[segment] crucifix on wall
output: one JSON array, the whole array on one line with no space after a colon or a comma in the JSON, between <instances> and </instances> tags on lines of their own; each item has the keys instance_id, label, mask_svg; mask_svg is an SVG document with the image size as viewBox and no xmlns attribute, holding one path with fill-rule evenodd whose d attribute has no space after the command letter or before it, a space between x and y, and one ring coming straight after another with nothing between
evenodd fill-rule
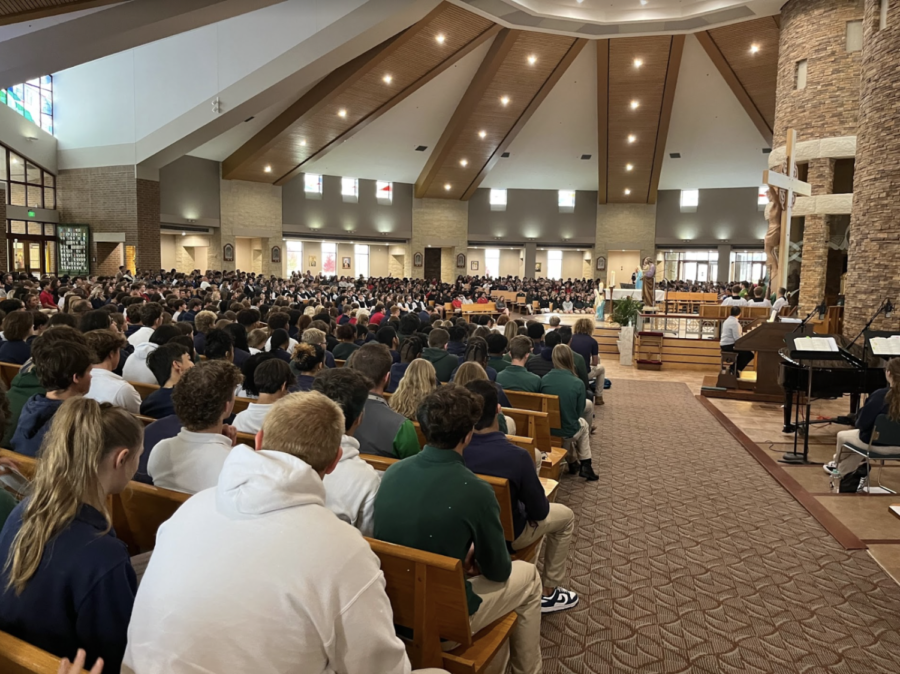
<instances>
[{"instance_id":1,"label":"crucifix on wall","mask_svg":"<svg viewBox=\"0 0 900 674\"><path fill-rule=\"evenodd\" d=\"M789 255L791 236L791 212L797 194L808 196L812 193L810 184L799 180L794 153L797 137L795 130L788 128L787 133L785 159L782 165L782 171L767 170L763 171L763 183L769 187L768 195L770 203L766 208L765 215L769 225L765 239L765 247L769 272L769 283L777 288L787 286ZM776 246L778 250L777 258L775 254Z\"/></svg>"}]
</instances>

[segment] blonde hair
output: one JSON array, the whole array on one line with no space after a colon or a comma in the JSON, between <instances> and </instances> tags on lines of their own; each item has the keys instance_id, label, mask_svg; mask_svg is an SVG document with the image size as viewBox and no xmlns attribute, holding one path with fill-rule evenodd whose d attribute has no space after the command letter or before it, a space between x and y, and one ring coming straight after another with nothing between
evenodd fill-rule
<instances>
[{"instance_id":1,"label":"blonde hair","mask_svg":"<svg viewBox=\"0 0 900 674\"><path fill-rule=\"evenodd\" d=\"M326 333L316 328L308 328L302 333L301 342L311 344L317 344L322 345L326 343Z\"/></svg>"},{"instance_id":2,"label":"blonde hair","mask_svg":"<svg viewBox=\"0 0 900 674\"><path fill-rule=\"evenodd\" d=\"M560 369L567 370L577 377L577 373L575 369L573 353L569 346L564 344L558 344L553 348L552 355L552 362L554 367Z\"/></svg>"},{"instance_id":3,"label":"blonde hair","mask_svg":"<svg viewBox=\"0 0 900 674\"><path fill-rule=\"evenodd\" d=\"M203 310L195 316L194 324L197 332L207 333L212 329L217 320L216 314L208 310Z\"/></svg>"},{"instance_id":4,"label":"blonde hair","mask_svg":"<svg viewBox=\"0 0 900 674\"><path fill-rule=\"evenodd\" d=\"M9 573L8 587L20 594L38 569L47 543L72 522L84 503L102 503L102 513L108 523L105 532L111 527L111 518L99 480L100 465L111 452L124 448L138 453L143 443L143 427L136 418L123 409L78 396L65 401L54 415L51 426L42 443L30 498L22 516L22 524L12 543L4 569Z\"/></svg>"},{"instance_id":5,"label":"blonde hair","mask_svg":"<svg viewBox=\"0 0 900 674\"><path fill-rule=\"evenodd\" d=\"M575 323L573 327L573 332L576 334L580 334L591 335L594 330L594 323L593 319L587 318L580 318Z\"/></svg>"},{"instance_id":6,"label":"blonde hair","mask_svg":"<svg viewBox=\"0 0 900 674\"><path fill-rule=\"evenodd\" d=\"M506 324L504 331L504 335L510 343L513 339L519 335L519 325L515 321L511 321Z\"/></svg>"},{"instance_id":7,"label":"blonde hair","mask_svg":"<svg viewBox=\"0 0 900 674\"><path fill-rule=\"evenodd\" d=\"M302 460L317 471L322 471L329 467L336 457L345 429L344 415L340 407L334 402L320 393L311 391L290 394L275 403L266 416L262 426L263 440L263 449L287 453ZM303 432L299 433L297 428L302 428Z\"/></svg>"},{"instance_id":8,"label":"blonde hair","mask_svg":"<svg viewBox=\"0 0 900 674\"><path fill-rule=\"evenodd\" d=\"M418 357L410 364L402 378L396 391L390 398L390 408L409 419L415 420L418 408L422 401L437 388L438 384L435 368L429 361Z\"/></svg>"},{"instance_id":9,"label":"blonde hair","mask_svg":"<svg viewBox=\"0 0 900 674\"><path fill-rule=\"evenodd\" d=\"M454 383L461 386L466 386L469 382L479 380L489 380L488 376L481 364L473 361L469 361L462 364L457 370L454 377Z\"/></svg>"},{"instance_id":10,"label":"blonde hair","mask_svg":"<svg viewBox=\"0 0 900 674\"><path fill-rule=\"evenodd\" d=\"M310 316L314 316L316 312L315 313L315 308L311 306L307 306L304 310L304 315Z\"/></svg>"},{"instance_id":11,"label":"blonde hair","mask_svg":"<svg viewBox=\"0 0 900 674\"><path fill-rule=\"evenodd\" d=\"M258 327L257 329L251 330L247 336L248 346L254 348L262 350L268 338L267 330Z\"/></svg>"},{"instance_id":12,"label":"blonde hair","mask_svg":"<svg viewBox=\"0 0 900 674\"><path fill-rule=\"evenodd\" d=\"M356 312L357 323L358 325L367 326L369 323L369 315L367 311L361 309Z\"/></svg>"}]
</instances>

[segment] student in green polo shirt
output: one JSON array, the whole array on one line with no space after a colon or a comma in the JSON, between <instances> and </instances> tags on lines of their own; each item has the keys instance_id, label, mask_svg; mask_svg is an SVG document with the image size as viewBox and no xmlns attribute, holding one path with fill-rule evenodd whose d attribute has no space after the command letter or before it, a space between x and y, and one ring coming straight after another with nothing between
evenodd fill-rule
<instances>
[{"instance_id":1,"label":"student in green polo shirt","mask_svg":"<svg viewBox=\"0 0 900 674\"><path fill-rule=\"evenodd\" d=\"M489 357L488 364L491 367L499 374L510 365L509 361L504 359L503 356L508 345L508 340L504 335L493 332L485 338L487 344Z\"/></svg>"},{"instance_id":2,"label":"student in green polo shirt","mask_svg":"<svg viewBox=\"0 0 900 674\"><path fill-rule=\"evenodd\" d=\"M536 393L540 392L541 380L539 376L527 371L525 365L531 354L532 341L529 337L517 336L512 339L509 346L509 351L511 362L502 372L498 371L497 382L506 390L529 392Z\"/></svg>"},{"instance_id":3,"label":"student in green polo shirt","mask_svg":"<svg viewBox=\"0 0 900 674\"><path fill-rule=\"evenodd\" d=\"M459 361L458 357L448 352L447 347L449 340L449 333L443 329L436 328L429 333L428 340L428 347L423 350L422 357L431 362L435 369L439 381L444 383L449 382L453 372L459 366Z\"/></svg>"},{"instance_id":4,"label":"student in green polo shirt","mask_svg":"<svg viewBox=\"0 0 900 674\"><path fill-rule=\"evenodd\" d=\"M541 674L540 633L542 584L534 564L510 560L500 518L499 506L491 487L476 477L465 465L462 455L482 414L483 399L454 383L440 387L426 398L419 407L418 418L427 442L421 453L392 465L384 474L375 503L374 537L381 540L459 559L466 570L466 588L471 627L473 634L511 611L517 612L518 620L511 634L509 657L513 674ZM499 663L498 671L505 671L505 663Z\"/></svg>"},{"instance_id":5,"label":"student in green polo shirt","mask_svg":"<svg viewBox=\"0 0 900 674\"><path fill-rule=\"evenodd\" d=\"M569 472L573 473L578 470L580 476L594 482L600 478L592 469L590 438L590 425L583 417L586 410L586 394L584 385L576 373L571 349L567 345L559 344L553 348L552 357L553 369L542 378L540 393L558 396L562 429L552 429L551 433L571 441L572 446L571 453L574 453L576 460L569 463Z\"/></svg>"}]
</instances>

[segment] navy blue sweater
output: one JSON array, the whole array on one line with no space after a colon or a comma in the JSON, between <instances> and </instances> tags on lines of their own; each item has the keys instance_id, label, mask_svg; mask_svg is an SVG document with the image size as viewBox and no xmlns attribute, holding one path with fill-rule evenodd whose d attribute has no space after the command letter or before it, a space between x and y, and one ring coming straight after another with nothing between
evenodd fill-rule
<instances>
[{"instance_id":1,"label":"navy blue sweater","mask_svg":"<svg viewBox=\"0 0 900 674\"><path fill-rule=\"evenodd\" d=\"M22 340L4 341L0 345L0 362L12 363L22 365L30 358L30 354L31 344Z\"/></svg>"},{"instance_id":2,"label":"navy blue sweater","mask_svg":"<svg viewBox=\"0 0 900 674\"><path fill-rule=\"evenodd\" d=\"M62 404L62 401L48 399L45 394L36 394L27 400L21 411L15 431L10 441L10 449L18 453L33 457L37 456L44 436L49 429L52 417Z\"/></svg>"},{"instance_id":3,"label":"navy blue sweater","mask_svg":"<svg viewBox=\"0 0 900 674\"><path fill-rule=\"evenodd\" d=\"M513 505L513 512L514 532L517 537L524 531L527 521L542 521L549 515L549 503L536 472L533 455L508 441L502 432L491 432L482 434L476 433L464 451L463 458L467 468L476 474L487 475L508 479Z\"/></svg>"},{"instance_id":4,"label":"navy blue sweater","mask_svg":"<svg viewBox=\"0 0 900 674\"><path fill-rule=\"evenodd\" d=\"M74 520L47 544L36 572L18 597L13 588L7 589L8 573L0 571L0 629L59 657L74 658L79 647L87 651L87 668L100 656L105 660L104 671L119 672L126 645L127 631L137 587L136 579L126 547L111 530L104 535L107 524L102 514L89 505L83 505ZM27 499L15 508L0 533L0 559L7 559L14 538L21 527Z\"/></svg>"},{"instance_id":5,"label":"navy blue sweater","mask_svg":"<svg viewBox=\"0 0 900 674\"><path fill-rule=\"evenodd\" d=\"M876 420L879 415L888 415L889 407L886 397L891 388L882 388L872 393L868 398L865 404L860 410L857 417L856 426L859 431L860 442L869 443L873 432Z\"/></svg>"},{"instance_id":6,"label":"navy blue sweater","mask_svg":"<svg viewBox=\"0 0 900 674\"><path fill-rule=\"evenodd\" d=\"M158 419L175 414L174 408L174 404L172 400L173 388L159 388L149 395L143 401L140 407L140 414L151 418Z\"/></svg>"}]
</instances>

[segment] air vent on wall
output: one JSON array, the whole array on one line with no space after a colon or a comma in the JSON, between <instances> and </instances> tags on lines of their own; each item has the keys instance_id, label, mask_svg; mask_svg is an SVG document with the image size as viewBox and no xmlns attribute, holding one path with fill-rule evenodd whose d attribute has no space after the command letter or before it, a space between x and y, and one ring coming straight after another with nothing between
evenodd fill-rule
<instances>
[{"instance_id":1,"label":"air vent on wall","mask_svg":"<svg viewBox=\"0 0 900 674\"><path fill-rule=\"evenodd\" d=\"M592 156L593 155L587 154L582 154L580 158L582 159L580 160L590 160Z\"/></svg>"},{"instance_id":2,"label":"air vent on wall","mask_svg":"<svg viewBox=\"0 0 900 674\"><path fill-rule=\"evenodd\" d=\"M510 157L510 153L509 152L505 152L501 154L501 158L508 158Z\"/></svg>"},{"instance_id":3,"label":"air vent on wall","mask_svg":"<svg viewBox=\"0 0 900 674\"><path fill-rule=\"evenodd\" d=\"M674 159L678 159L681 158L681 154L678 152L674 152L669 154L670 158Z\"/></svg>"},{"instance_id":4,"label":"air vent on wall","mask_svg":"<svg viewBox=\"0 0 900 674\"><path fill-rule=\"evenodd\" d=\"M427 146L424 146L420 145L415 148L415 151L422 152L424 152L426 149L427 151Z\"/></svg>"},{"instance_id":5,"label":"air vent on wall","mask_svg":"<svg viewBox=\"0 0 900 674\"><path fill-rule=\"evenodd\" d=\"M762 151L763 154L770 154L772 151L772 149L770 148L763 148Z\"/></svg>"},{"instance_id":6,"label":"air vent on wall","mask_svg":"<svg viewBox=\"0 0 900 674\"><path fill-rule=\"evenodd\" d=\"M245 120L245 123L248 122L252 121L255 117L256 116L251 116Z\"/></svg>"}]
</instances>

